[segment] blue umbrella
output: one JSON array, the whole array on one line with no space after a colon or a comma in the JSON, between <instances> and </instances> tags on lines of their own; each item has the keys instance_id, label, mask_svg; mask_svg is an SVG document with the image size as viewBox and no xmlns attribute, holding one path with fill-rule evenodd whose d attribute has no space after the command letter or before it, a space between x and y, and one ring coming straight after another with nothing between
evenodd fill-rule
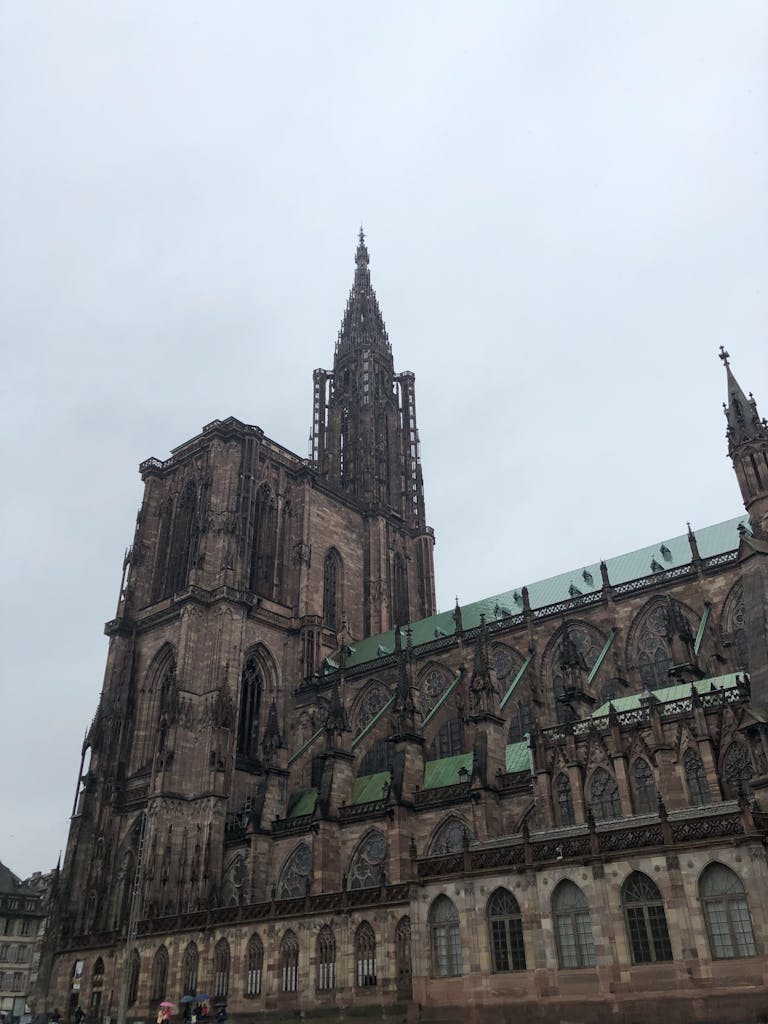
<instances>
[{"instance_id":1,"label":"blue umbrella","mask_svg":"<svg viewBox=\"0 0 768 1024\"><path fill-rule=\"evenodd\" d=\"M197 994L195 998L200 1001L207 1001L211 999L210 995L204 994Z\"/></svg>"},{"instance_id":2,"label":"blue umbrella","mask_svg":"<svg viewBox=\"0 0 768 1024\"><path fill-rule=\"evenodd\" d=\"M178 1001L181 1003L190 1003L194 1002L196 997L189 995L183 997Z\"/></svg>"}]
</instances>

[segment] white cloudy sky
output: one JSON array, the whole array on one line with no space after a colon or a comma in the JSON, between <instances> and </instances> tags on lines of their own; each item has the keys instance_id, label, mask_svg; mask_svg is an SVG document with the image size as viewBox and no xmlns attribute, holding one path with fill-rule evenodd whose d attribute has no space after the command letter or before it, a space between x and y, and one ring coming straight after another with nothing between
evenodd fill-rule
<instances>
[{"instance_id":1,"label":"white cloudy sky","mask_svg":"<svg viewBox=\"0 0 768 1024\"><path fill-rule=\"evenodd\" d=\"M724 453L720 343L729 347L738 377L768 407L766 343L768 240L768 7L762 2L708 0L395 2L261 3L254 0L5 0L0 7L0 322L3 343L2 666L0 769L3 861L20 874L50 867L64 843L82 736L96 706L107 648L101 625L114 614L122 557L140 500L139 460L166 454L212 418L235 415L305 455L314 366L327 366L352 276L355 235L361 219L368 232L372 271L399 368L415 370L429 520L435 526L439 606L474 599L654 541L739 513L740 497Z\"/></svg>"}]
</instances>

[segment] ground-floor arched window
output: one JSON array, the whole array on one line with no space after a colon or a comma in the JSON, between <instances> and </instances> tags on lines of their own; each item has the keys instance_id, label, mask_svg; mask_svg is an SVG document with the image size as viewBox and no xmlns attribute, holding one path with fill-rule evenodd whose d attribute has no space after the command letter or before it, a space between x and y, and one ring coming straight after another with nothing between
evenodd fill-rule
<instances>
[{"instance_id":1,"label":"ground-floor arched window","mask_svg":"<svg viewBox=\"0 0 768 1024\"><path fill-rule=\"evenodd\" d=\"M376 940L374 930L368 922L364 922L358 927L355 938L356 986L361 987L368 987L375 986L377 982L376 971Z\"/></svg>"},{"instance_id":2,"label":"ground-floor arched window","mask_svg":"<svg viewBox=\"0 0 768 1024\"><path fill-rule=\"evenodd\" d=\"M596 960L589 908L586 898L580 888L572 882L566 880L559 883L552 897L552 902L558 958L560 968L579 968L595 966Z\"/></svg>"},{"instance_id":3,"label":"ground-floor arched window","mask_svg":"<svg viewBox=\"0 0 768 1024\"><path fill-rule=\"evenodd\" d=\"M293 932L289 930L283 938L280 949L280 981L281 991L285 993L295 993L298 989L298 959L299 953L297 940Z\"/></svg>"},{"instance_id":4,"label":"ground-floor arched window","mask_svg":"<svg viewBox=\"0 0 768 1024\"><path fill-rule=\"evenodd\" d=\"M493 893L488 902L488 917L490 932L493 967L494 972L502 972L526 969L526 964L521 913L517 899L507 890L501 887Z\"/></svg>"},{"instance_id":5,"label":"ground-floor arched window","mask_svg":"<svg viewBox=\"0 0 768 1024\"><path fill-rule=\"evenodd\" d=\"M317 942L317 989L322 991L334 989L336 984L336 943L333 931L329 926L324 926L319 932Z\"/></svg>"},{"instance_id":6,"label":"ground-floor arched window","mask_svg":"<svg viewBox=\"0 0 768 1024\"><path fill-rule=\"evenodd\" d=\"M246 951L246 974L245 995L252 997L261 995L262 989L263 960L264 954L263 945L259 936L255 934L250 937Z\"/></svg>"},{"instance_id":7,"label":"ground-floor arched window","mask_svg":"<svg viewBox=\"0 0 768 1024\"><path fill-rule=\"evenodd\" d=\"M439 896L432 905L429 916L429 923L433 971L433 975L437 977L455 976L461 974L461 948L459 922L459 915L453 902L447 896Z\"/></svg>"},{"instance_id":8,"label":"ground-floor arched window","mask_svg":"<svg viewBox=\"0 0 768 1024\"><path fill-rule=\"evenodd\" d=\"M712 956L716 959L721 959L754 956L756 952L750 914L742 881L733 871L721 864L715 862L705 869L698 884L707 926Z\"/></svg>"},{"instance_id":9,"label":"ground-floor arched window","mask_svg":"<svg viewBox=\"0 0 768 1024\"><path fill-rule=\"evenodd\" d=\"M668 961L672 959L672 953L665 912L663 898L657 886L648 876L640 872L632 872L622 887L622 900L627 926L633 962L639 964L660 961Z\"/></svg>"}]
</instances>

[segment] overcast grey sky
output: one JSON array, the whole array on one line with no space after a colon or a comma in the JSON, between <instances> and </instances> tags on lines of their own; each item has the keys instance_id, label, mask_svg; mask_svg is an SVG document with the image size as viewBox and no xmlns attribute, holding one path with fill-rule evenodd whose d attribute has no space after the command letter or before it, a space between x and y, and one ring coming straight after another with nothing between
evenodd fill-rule
<instances>
[{"instance_id":1,"label":"overcast grey sky","mask_svg":"<svg viewBox=\"0 0 768 1024\"><path fill-rule=\"evenodd\" d=\"M356 231L362 219L368 234L372 273L399 369L415 370L428 517L435 529L439 605L469 601L680 533L740 513L740 496L725 455L721 342L729 348L735 373L768 415L766 258L768 254L768 9L764 2L548 2L268 3L189 0L4 0L0 5L0 324L3 338L2 703L0 858L19 874L51 867L65 841L82 737L96 707L107 652L102 623L114 615L122 561L141 496L137 464L151 454L161 458L215 417L237 416L304 456L310 424L312 369L331 365L334 340L352 278Z\"/></svg>"}]
</instances>

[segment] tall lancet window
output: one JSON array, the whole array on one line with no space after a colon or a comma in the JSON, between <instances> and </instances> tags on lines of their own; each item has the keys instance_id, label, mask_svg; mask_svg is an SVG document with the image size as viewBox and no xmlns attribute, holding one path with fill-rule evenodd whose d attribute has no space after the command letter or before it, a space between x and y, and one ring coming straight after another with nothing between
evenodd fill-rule
<instances>
[{"instance_id":1,"label":"tall lancet window","mask_svg":"<svg viewBox=\"0 0 768 1024\"><path fill-rule=\"evenodd\" d=\"M405 559L401 553L397 552L394 556L393 563L393 595L394 625L406 625L410 619L407 572Z\"/></svg>"},{"instance_id":2,"label":"tall lancet window","mask_svg":"<svg viewBox=\"0 0 768 1024\"><path fill-rule=\"evenodd\" d=\"M238 724L238 744L237 749L238 755L249 758L254 758L257 753L260 706L262 684L260 670L255 657L251 655L246 661L242 674L240 700L240 710Z\"/></svg>"},{"instance_id":3,"label":"tall lancet window","mask_svg":"<svg viewBox=\"0 0 768 1024\"><path fill-rule=\"evenodd\" d=\"M253 542L249 581L249 589L262 596L273 597L275 566L275 558L277 542L277 512L276 501L268 484L263 484L258 491L254 505L253 524Z\"/></svg>"},{"instance_id":4,"label":"tall lancet window","mask_svg":"<svg viewBox=\"0 0 768 1024\"><path fill-rule=\"evenodd\" d=\"M335 549L330 549L326 555L324 565L323 592L323 621L326 627L335 631L339 629L341 624L340 590L341 586L341 560Z\"/></svg>"},{"instance_id":5,"label":"tall lancet window","mask_svg":"<svg viewBox=\"0 0 768 1024\"><path fill-rule=\"evenodd\" d=\"M171 595L187 586L188 574L194 555L193 549L196 545L196 528L195 524L197 500L197 489L194 481L188 481L179 500L174 521L167 575L166 596Z\"/></svg>"}]
</instances>

